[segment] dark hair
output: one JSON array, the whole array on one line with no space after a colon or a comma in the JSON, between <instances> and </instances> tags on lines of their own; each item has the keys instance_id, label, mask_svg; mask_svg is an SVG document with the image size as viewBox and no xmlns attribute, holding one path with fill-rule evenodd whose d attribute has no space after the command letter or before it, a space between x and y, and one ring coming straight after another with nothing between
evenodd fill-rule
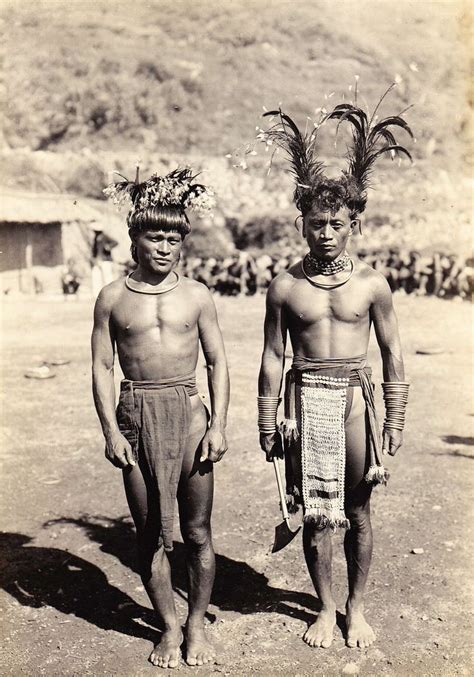
<instances>
[{"instance_id":1,"label":"dark hair","mask_svg":"<svg viewBox=\"0 0 474 677\"><path fill-rule=\"evenodd\" d=\"M318 182L315 186L308 189L306 188L302 190L298 187L295 192L295 198L297 207L301 212L304 217L311 209L315 205L322 211L329 211L334 215L340 208L345 207L349 210L351 218L356 218L358 214L362 213L365 209L367 198L364 192L360 188L352 177L344 173L343 177L337 180L329 179L324 179Z\"/></svg>"},{"instance_id":2,"label":"dark hair","mask_svg":"<svg viewBox=\"0 0 474 677\"><path fill-rule=\"evenodd\" d=\"M188 218L184 210L178 207L172 206L155 206L144 209L139 209L131 211L127 218L127 222L129 229L134 231L151 229L152 230L175 231L179 232L184 238L191 230Z\"/></svg>"},{"instance_id":3,"label":"dark hair","mask_svg":"<svg viewBox=\"0 0 474 677\"><path fill-rule=\"evenodd\" d=\"M144 209L139 209L131 211L127 218L127 223L129 227L129 235L132 240L131 253L133 260L138 264L133 238L141 232L148 230L159 230L167 232L176 231L184 238L191 230L190 223L184 210L174 206L155 206Z\"/></svg>"}]
</instances>

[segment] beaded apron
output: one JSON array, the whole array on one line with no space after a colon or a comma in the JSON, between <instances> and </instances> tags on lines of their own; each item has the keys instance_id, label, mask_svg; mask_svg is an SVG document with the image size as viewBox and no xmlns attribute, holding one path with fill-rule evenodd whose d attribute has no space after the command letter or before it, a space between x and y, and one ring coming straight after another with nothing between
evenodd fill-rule
<instances>
[{"instance_id":1,"label":"beaded apron","mask_svg":"<svg viewBox=\"0 0 474 677\"><path fill-rule=\"evenodd\" d=\"M312 517L316 518L325 517L332 527L348 527L344 509L345 453L345 436L344 423L346 404L346 390L349 385L349 379L332 377L307 372L302 374L301 397L301 409L302 433L301 438L302 486L303 502L305 509L305 518Z\"/></svg>"},{"instance_id":2,"label":"beaded apron","mask_svg":"<svg viewBox=\"0 0 474 677\"><path fill-rule=\"evenodd\" d=\"M351 358L314 359L294 357L292 369L287 372L285 383L285 418L280 427L284 440L288 511L296 512L301 504L304 508L304 518L324 522L333 528L349 526L344 510L345 464L346 458L345 423L346 405L350 408L352 387L361 387L366 406L367 432L367 466L366 481L371 484L387 483L388 475L382 462L380 433L378 427L370 368L366 365L366 355Z\"/></svg>"}]
</instances>

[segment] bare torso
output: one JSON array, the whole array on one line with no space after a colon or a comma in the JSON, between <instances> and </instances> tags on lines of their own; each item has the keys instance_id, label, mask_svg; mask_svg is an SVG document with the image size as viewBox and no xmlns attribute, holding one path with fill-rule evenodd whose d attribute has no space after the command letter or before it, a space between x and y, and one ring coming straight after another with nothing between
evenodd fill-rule
<instances>
[{"instance_id":1,"label":"bare torso","mask_svg":"<svg viewBox=\"0 0 474 677\"><path fill-rule=\"evenodd\" d=\"M117 281L116 297L111 314L112 334L116 343L119 360L125 378L133 380L156 380L189 373L195 369L198 357L199 343L198 321L201 309L197 291L197 283L182 277L178 286L166 293L157 295L138 293L127 288L123 280Z\"/></svg>"},{"instance_id":2,"label":"bare torso","mask_svg":"<svg viewBox=\"0 0 474 677\"><path fill-rule=\"evenodd\" d=\"M288 286L286 298L283 308L284 319L289 332L294 354L299 356L312 358L351 357L367 353L371 322L370 311L373 298L373 285L375 272L362 262L355 260L354 274L346 283L333 289L322 289L312 285L303 274L300 262L291 267L282 283ZM326 284L347 278L347 272L321 280Z\"/></svg>"}]
</instances>

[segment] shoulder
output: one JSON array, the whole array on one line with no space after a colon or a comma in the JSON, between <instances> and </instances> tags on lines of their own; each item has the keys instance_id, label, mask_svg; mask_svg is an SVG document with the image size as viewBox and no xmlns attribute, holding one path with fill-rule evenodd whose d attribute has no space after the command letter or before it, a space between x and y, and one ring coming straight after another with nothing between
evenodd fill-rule
<instances>
[{"instance_id":1,"label":"shoulder","mask_svg":"<svg viewBox=\"0 0 474 677\"><path fill-rule=\"evenodd\" d=\"M355 267L355 273L360 280L366 282L375 291L383 291L387 289L390 293L390 288L386 279L382 273L376 270L362 260L356 258L354 259Z\"/></svg>"},{"instance_id":2,"label":"shoulder","mask_svg":"<svg viewBox=\"0 0 474 677\"><path fill-rule=\"evenodd\" d=\"M185 289L186 293L189 293L198 297L203 297L212 296L210 291L208 287L203 283L194 279L185 276L181 276L181 286Z\"/></svg>"},{"instance_id":3,"label":"shoulder","mask_svg":"<svg viewBox=\"0 0 474 677\"><path fill-rule=\"evenodd\" d=\"M207 305L214 303L212 294L206 285L196 280L183 276L182 275L181 280L182 287L193 301L202 308Z\"/></svg>"},{"instance_id":4,"label":"shoulder","mask_svg":"<svg viewBox=\"0 0 474 677\"><path fill-rule=\"evenodd\" d=\"M365 287L368 291L370 300L372 305L388 308L392 306L392 292L387 280L382 273L372 268L363 261L356 260L356 273L359 280L364 283Z\"/></svg>"},{"instance_id":5,"label":"shoulder","mask_svg":"<svg viewBox=\"0 0 474 677\"><path fill-rule=\"evenodd\" d=\"M283 305L286 301L290 292L298 280L301 279L301 261L292 266L287 270L280 273L274 278L269 286L267 293L267 303L278 305Z\"/></svg>"},{"instance_id":6,"label":"shoulder","mask_svg":"<svg viewBox=\"0 0 474 677\"><path fill-rule=\"evenodd\" d=\"M114 281L102 288L97 298L95 308L97 312L105 313L106 312L111 312L115 304L123 292L125 284L125 278L121 278Z\"/></svg>"}]
</instances>

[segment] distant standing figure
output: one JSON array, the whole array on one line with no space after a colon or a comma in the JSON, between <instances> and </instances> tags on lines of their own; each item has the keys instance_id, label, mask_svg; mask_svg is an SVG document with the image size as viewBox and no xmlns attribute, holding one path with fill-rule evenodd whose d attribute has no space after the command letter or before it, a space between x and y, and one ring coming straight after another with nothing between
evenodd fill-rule
<instances>
[{"instance_id":1,"label":"distant standing figure","mask_svg":"<svg viewBox=\"0 0 474 677\"><path fill-rule=\"evenodd\" d=\"M114 277L113 272L113 267L112 250L119 244L115 240L105 234L101 228L94 228L94 239L92 245L92 292L95 299L103 287L113 281Z\"/></svg>"}]
</instances>

